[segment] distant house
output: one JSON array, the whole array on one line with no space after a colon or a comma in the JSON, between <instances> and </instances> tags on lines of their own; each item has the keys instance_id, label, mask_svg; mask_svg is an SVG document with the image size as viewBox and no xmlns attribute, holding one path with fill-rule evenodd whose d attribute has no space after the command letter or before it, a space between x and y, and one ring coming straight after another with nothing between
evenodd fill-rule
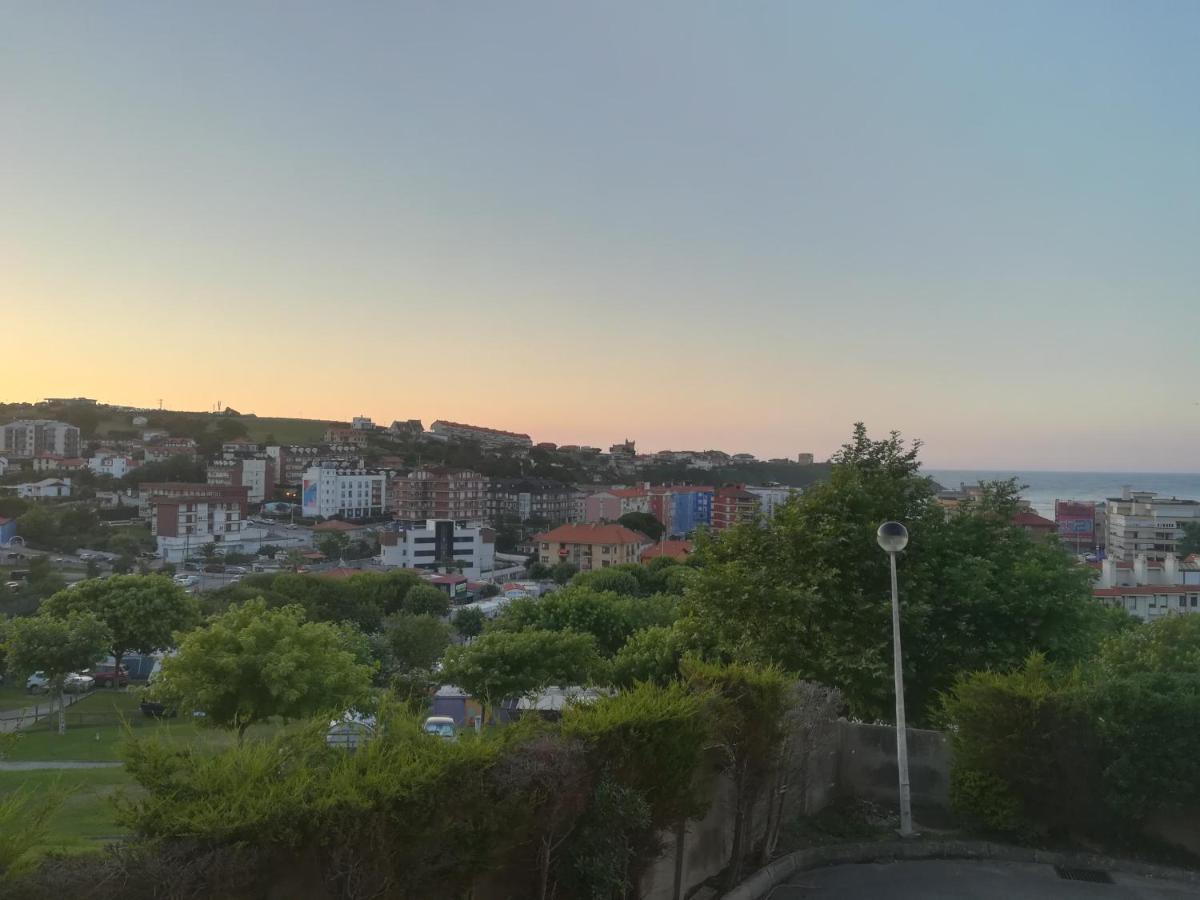
<instances>
[{"instance_id":1,"label":"distant house","mask_svg":"<svg viewBox=\"0 0 1200 900\"><path fill-rule=\"evenodd\" d=\"M573 563L581 572L628 563L637 563L640 559L641 551L651 543L645 535L618 524L575 524L561 526L548 532L536 536L538 558L543 564L552 565L563 561Z\"/></svg>"},{"instance_id":2,"label":"distant house","mask_svg":"<svg viewBox=\"0 0 1200 900\"><path fill-rule=\"evenodd\" d=\"M71 496L71 479L64 479L48 478L37 482L18 484L16 487L18 496L27 499L52 499L65 498Z\"/></svg>"},{"instance_id":3,"label":"distant house","mask_svg":"<svg viewBox=\"0 0 1200 900\"><path fill-rule=\"evenodd\" d=\"M97 455L88 460L87 467L96 474L116 478L122 477L137 466L137 462L127 456L117 455Z\"/></svg>"},{"instance_id":4,"label":"distant house","mask_svg":"<svg viewBox=\"0 0 1200 900\"><path fill-rule=\"evenodd\" d=\"M1013 525L1036 537L1046 538L1057 532L1057 526L1054 521L1041 516L1030 510L1019 510L1013 517L1011 521Z\"/></svg>"},{"instance_id":5,"label":"distant house","mask_svg":"<svg viewBox=\"0 0 1200 900\"><path fill-rule=\"evenodd\" d=\"M32 467L35 472L51 472L80 470L88 466L86 461L77 457L66 457L58 454L43 452L34 457L32 461Z\"/></svg>"},{"instance_id":6,"label":"distant house","mask_svg":"<svg viewBox=\"0 0 1200 900\"><path fill-rule=\"evenodd\" d=\"M685 540L667 540L655 544L644 550L641 555L641 562L645 563L653 559L661 557L667 557L683 563L694 551L694 542Z\"/></svg>"}]
</instances>

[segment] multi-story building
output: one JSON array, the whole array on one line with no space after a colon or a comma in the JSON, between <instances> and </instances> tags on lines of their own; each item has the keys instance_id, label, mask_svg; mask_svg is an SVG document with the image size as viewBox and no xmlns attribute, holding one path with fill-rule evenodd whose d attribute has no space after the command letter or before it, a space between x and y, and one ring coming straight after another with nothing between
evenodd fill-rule
<instances>
[{"instance_id":1,"label":"multi-story building","mask_svg":"<svg viewBox=\"0 0 1200 900\"><path fill-rule=\"evenodd\" d=\"M180 456L190 459L195 459L197 455L197 444L194 439L187 437L164 437L145 446L144 457L145 462L161 462Z\"/></svg>"},{"instance_id":2,"label":"multi-story building","mask_svg":"<svg viewBox=\"0 0 1200 900\"><path fill-rule=\"evenodd\" d=\"M424 430L422 421L418 419L411 419L409 420L394 420L387 430L391 435L399 437L420 437Z\"/></svg>"},{"instance_id":3,"label":"multi-story building","mask_svg":"<svg viewBox=\"0 0 1200 900\"><path fill-rule=\"evenodd\" d=\"M352 419L351 426L353 429L363 431L372 431L376 430L376 425L370 417L357 416Z\"/></svg>"},{"instance_id":4,"label":"multi-story building","mask_svg":"<svg viewBox=\"0 0 1200 900\"><path fill-rule=\"evenodd\" d=\"M814 454L810 452L802 452L797 454L797 461L798 465L806 466L810 466L814 464Z\"/></svg>"},{"instance_id":5,"label":"multi-story building","mask_svg":"<svg viewBox=\"0 0 1200 900\"><path fill-rule=\"evenodd\" d=\"M622 498L617 496L613 490L604 490L587 494L584 499L584 508L583 515L580 521L592 524L616 521L622 514Z\"/></svg>"},{"instance_id":6,"label":"multi-story building","mask_svg":"<svg viewBox=\"0 0 1200 900\"><path fill-rule=\"evenodd\" d=\"M1174 498L1158 498L1155 492L1135 491L1125 488L1120 498L1109 498L1106 503L1107 527L1107 555L1116 560L1131 561L1139 554L1145 554L1150 560L1160 560L1178 552L1178 542L1183 535L1182 527L1186 522L1200 521L1200 501Z\"/></svg>"},{"instance_id":7,"label":"multi-story building","mask_svg":"<svg viewBox=\"0 0 1200 900\"><path fill-rule=\"evenodd\" d=\"M265 448L265 455L274 461L275 482L276 486L299 487L307 470L316 466L331 464L339 468L364 468L364 463L362 458L352 453L334 451L330 446L310 446L288 445L286 446L269 446Z\"/></svg>"},{"instance_id":8,"label":"multi-story building","mask_svg":"<svg viewBox=\"0 0 1200 900\"><path fill-rule=\"evenodd\" d=\"M248 512L248 488L238 485L219 485L183 482L164 482L156 483L144 482L139 487L139 514L144 517L151 515L152 501L156 498L172 499L184 497L197 497L209 500L219 500L238 504L241 518L245 518Z\"/></svg>"},{"instance_id":9,"label":"multi-story building","mask_svg":"<svg viewBox=\"0 0 1200 900\"><path fill-rule=\"evenodd\" d=\"M275 485L274 460L264 455L243 458L215 460L209 463L207 469L207 482L212 485L231 486L245 486L248 490L248 495L250 503L262 503L273 493Z\"/></svg>"},{"instance_id":10,"label":"multi-story building","mask_svg":"<svg viewBox=\"0 0 1200 900\"><path fill-rule=\"evenodd\" d=\"M516 447L531 448L533 443L529 435L496 429L441 420L437 420L431 426L431 433L450 439L472 441L487 447Z\"/></svg>"},{"instance_id":11,"label":"multi-story building","mask_svg":"<svg viewBox=\"0 0 1200 900\"><path fill-rule=\"evenodd\" d=\"M669 485L650 488L651 512L662 522L668 533L682 536L694 532L698 527L711 525L714 493L714 488L707 486L681 485Z\"/></svg>"},{"instance_id":12,"label":"multi-story building","mask_svg":"<svg viewBox=\"0 0 1200 900\"><path fill-rule=\"evenodd\" d=\"M1151 563L1144 554L1138 554L1131 563L1108 558L1099 563L1101 574L1093 593L1098 602L1123 609L1145 622L1170 614L1200 613L1200 564L1190 560L1181 563L1176 555L1168 554L1161 562Z\"/></svg>"},{"instance_id":13,"label":"multi-story building","mask_svg":"<svg viewBox=\"0 0 1200 900\"><path fill-rule=\"evenodd\" d=\"M572 524L564 525L535 537L539 561L549 566L562 562L571 562L582 572L626 563L638 563L643 549L650 546L651 542L643 535L618 524Z\"/></svg>"},{"instance_id":14,"label":"multi-story building","mask_svg":"<svg viewBox=\"0 0 1200 900\"><path fill-rule=\"evenodd\" d=\"M131 457L119 455L99 454L88 460L87 465L90 470L96 474L116 478L120 478L137 467L137 463Z\"/></svg>"},{"instance_id":15,"label":"multi-story building","mask_svg":"<svg viewBox=\"0 0 1200 900\"><path fill-rule=\"evenodd\" d=\"M324 443L333 446L342 446L365 447L367 443L367 436L368 432L361 429L341 427L329 427L324 434Z\"/></svg>"},{"instance_id":16,"label":"multi-story building","mask_svg":"<svg viewBox=\"0 0 1200 900\"><path fill-rule=\"evenodd\" d=\"M393 478L390 487L390 508L395 518L404 524L418 525L430 519L480 523L486 519L486 477L471 470L440 466L417 469L405 475Z\"/></svg>"},{"instance_id":17,"label":"multi-story building","mask_svg":"<svg viewBox=\"0 0 1200 900\"><path fill-rule=\"evenodd\" d=\"M303 476L301 493L303 515L326 517L338 516L353 519L370 518L384 515L388 509L388 483L393 475L392 471L360 468L343 468L330 464L320 464L307 470Z\"/></svg>"},{"instance_id":18,"label":"multi-story building","mask_svg":"<svg viewBox=\"0 0 1200 900\"><path fill-rule=\"evenodd\" d=\"M469 526L450 520L430 520L419 526L381 531L379 535L381 548L380 561L382 566L434 570L443 567L461 567L463 575L472 580L484 578L495 569L494 533L489 527Z\"/></svg>"},{"instance_id":19,"label":"multi-story building","mask_svg":"<svg viewBox=\"0 0 1200 900\"><path fill-rule=\"evenodd\" d=\"M1060 540L1077 553L1093 552L1097 550L1096 531L1097 503L1088 501L1055 500L1055 522Z\"/></svg>"},{"instance_id":20,"label":"multi-story building","mask_svg":"<svg viewBox=\"0 0 1200 900\"><path fill-rule=\"evenodd\" d=\"M60 421L23 419L0 426L0 452L10 459L33 459L44 452L67 458L78 458L80 454L80 431L78 427Z\"/></svg>"},{"instance_id":21,"label":"multi-story building","mask_svg":"<svg viewBox=\"0 0 1200 900\"><path fill-rule=\"evenodd\" d=\"M735 525L754 521L760 513L759 498L740 485L717 488L714 496L711 528L715 531L722 531Z\"/></svg>"},{"instance_id":22,"label":"multi-story building","mask_svg":"<svg viewBox=\"0 0 1200 900\"><path fill-rule=\"evenodd\" d=\"M193 495L155 496L150 497L152 533L156 540L158 551L166 562L182 562L202 547L210 543L219 545L239 542L244 524L245 497L217 496L202 493Z\"/></svg>"},{"instance_id":23,"label":"multi-story building","mask_svg":"<svg viewBox=\"0 0 1200 900\"><path fill-rule=\"evenodd\" d=\"M551 479L537 478L518 479L494 479L487 482L485 493L487 520L496 523L506 518L523 522L534 518L553 524L576 521L576 490L571 486Z\"/></svg>"},{"instance_id":24,"label":"multi-story building","mask_svg":"<svg viewBox=\"0 0 1200 900\"><path fill-rule=\"evenodd\" d=\"M772 519L780 507L787 502L790 498L798 493L797 489L791 487L775 484L758 486L752 485L745 486L745 490L758 498L760 510L763 517L768 520Z\"/></svg>"}]
</instances>

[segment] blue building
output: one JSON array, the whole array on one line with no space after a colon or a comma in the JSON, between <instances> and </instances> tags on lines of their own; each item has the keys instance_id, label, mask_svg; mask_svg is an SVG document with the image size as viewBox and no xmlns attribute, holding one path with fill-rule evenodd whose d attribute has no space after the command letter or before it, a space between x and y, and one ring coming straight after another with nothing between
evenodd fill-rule
<instances>
[{"instance_id":1,"label":"blue building","mask_svg":"<svg viewBox=\"0 0 1200 900\"><path fill-rule=\"evenodd\" d=\"M16 520L0 516L0 544L8 544L17 533L17 524Z\"/></svg>"},{"instance_id":2,"label":"blue building","mask_svg":"<svg viewBox=\"0 0 1200 900\"><path fill-rule=\"evenodd\" d=\"M671 488L671 517L667 525L671 534L683 536L691 533L701 526L710 526L712 521L713 488L704 486L685 486Z\"/></svg>"}]
</instances>

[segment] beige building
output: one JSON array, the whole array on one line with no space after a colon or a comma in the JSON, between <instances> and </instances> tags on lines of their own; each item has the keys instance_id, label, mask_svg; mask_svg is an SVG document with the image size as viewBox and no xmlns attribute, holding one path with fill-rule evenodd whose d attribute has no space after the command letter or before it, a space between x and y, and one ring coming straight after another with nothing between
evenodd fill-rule
<instances>
[{"instance_id":1,"label":"beige building","mask_svg":"<svg viewBox=\"0 0 1200 900\"><path fill-rule=\"evenodd\" d=\"M535 537L539 561L546 565L554 565L560 562L570 562L581 571L604 568L616 565L640 562L642 550L654 544L644 535L618 524L572 524L564 525Z\"/></svg>"},{"instance_id":2,"label":"beige building","mask_svg":"<svg viewBox=\"0 0 1200 900\"><path fill-rule=\"evenodd\" d=\"M1133 562L1139 554L1143 554L1151 561L1161 561L1178 552L1178 542L1183 536L1183 524L1200 520L1200 501L1174 498L1158 498L1154 492L1133 491L1125 488L1120 498L1109 498L1106 503L1107 527L1107 555L1114 560Z\"/></svg>"}]
</instances>

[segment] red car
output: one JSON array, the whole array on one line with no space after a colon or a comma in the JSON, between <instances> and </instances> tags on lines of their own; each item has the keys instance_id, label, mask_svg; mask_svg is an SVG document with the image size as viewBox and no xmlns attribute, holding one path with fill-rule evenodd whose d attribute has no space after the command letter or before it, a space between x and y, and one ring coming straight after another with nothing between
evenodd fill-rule
<instances>
[{"instance_id":1,"label":"red car","mask_svg":"<svg viewBox=\"0 0 1200 900\"><path fill-rule=\"evenodd\" d=\"M124 687L128 685L129 678L126 669L122 666L118 673L113 664L100 664L95 666L91 673L97 688L110 687Z\"/></svg>"}]
</instances>

